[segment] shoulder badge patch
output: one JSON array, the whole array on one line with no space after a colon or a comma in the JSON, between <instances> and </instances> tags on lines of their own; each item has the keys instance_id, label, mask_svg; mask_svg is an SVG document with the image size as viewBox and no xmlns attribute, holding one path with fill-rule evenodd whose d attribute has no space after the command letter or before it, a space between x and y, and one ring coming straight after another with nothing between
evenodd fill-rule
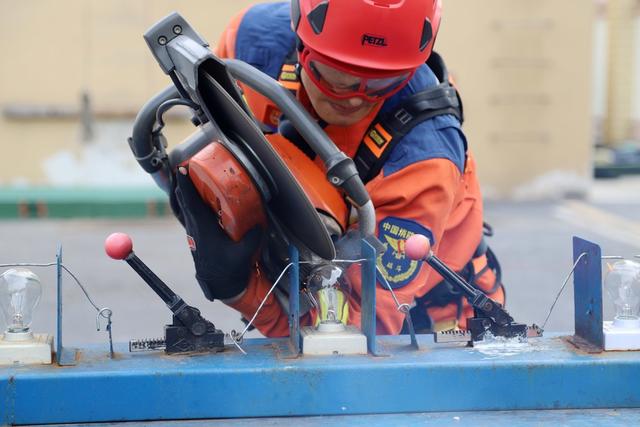
<instances>
[{"instance_id":1,"label":"shoulder badge patch","mask_svg":"<svg viewBox=\"0 0 640 427\"><path fill-rule=\"evenodd\" d=\"M378 237L385 247L385 252L378 256L377 260L378 274L382 274L385 277L392 289L400 288L406 285L415 278L419 271L419 263L406 257L404 250L405 240L415 234L422 234L428 237L432 245L435 244L432 231L415 221L394 217L385 217L378 225Z\"/></svg>"}]
</instances>

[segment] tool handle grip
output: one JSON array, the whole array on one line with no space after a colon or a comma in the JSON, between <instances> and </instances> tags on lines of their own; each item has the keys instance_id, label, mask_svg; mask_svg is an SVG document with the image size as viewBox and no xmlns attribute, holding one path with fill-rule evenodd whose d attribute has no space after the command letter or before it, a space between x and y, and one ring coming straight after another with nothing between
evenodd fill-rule
<instances>
[{"instance_id":1,"label":"tool handle grip","mask_svg":"<svg viewBox=\"0 0 640 427\"><path fill-rule=\"evenodd\" d=\"M475 289L462 278L459 274L452 270L447 266L438 258L432 254L425 259L425 260L429 265L448 281L456 286L465 293L468 298L472 299L479 294L483 294L482 292Z\"/></svg>"},{"instance_id":2,"label":"tool handle grip","mask_svg":"<svg viewBox=\"0 0 640 427\"><path fill-rule=\"evenodd\" d=\"M474 301L480 296L484 296L484 293L474 288L457 273L451 269L443 262L439 258L433 254L430 240L426 236L419 234L415 234L407 239L404 246L406 255L413 260L426 262L446 280L463 291L470 301Z\"/></svg>"},{"instance_id":3,"label":"tool handle grip","mask_svg":"<svg viewBox=\"0 0 640 427\"><path fill-rule=\"evenodd\" d=\"M136 256L134 252L131 252L125 260L165 303L174 313L184 303L180 297L174 292L154 273Z\"/></svg>"},{"instance_id":4,"label":"tool handle grip","mask_svg":"<svg viewBox=\"0 0 640 427\"><path fill-rule=\"evenodd\" d=\"M133 245L131 237L124 233L112 233L105 241L105 252L112 258L118 260L125 260L168 306L175 314L185 304L181 298L176 294L136 256L133 250Z\"/></svg>"}]
</instances>

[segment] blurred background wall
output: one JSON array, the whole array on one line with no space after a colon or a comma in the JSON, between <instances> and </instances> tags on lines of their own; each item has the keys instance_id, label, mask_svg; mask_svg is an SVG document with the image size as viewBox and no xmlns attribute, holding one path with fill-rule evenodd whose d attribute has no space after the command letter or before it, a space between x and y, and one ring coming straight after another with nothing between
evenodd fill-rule
<instances>
[{"instance_id":1,"label":"blurred background wall","mask_svg":"<svg viewBox=\"0 0 640 427\"><path fill-rule=\"evenodd\" d=\"M22 2L0 0L0 50L3 54L3 63L0 69L0 141L5 157L11 159L0 173L0 186L29 185L74 186L131 185L151 185L151 181L135 163L126 143L135 114L148 98L170 83L156 63L142 38L143 31L174 9L183 14L210 43L215 43L226 22L239 10L254 2L245 0L136 1L116 0L33 0ZM190 133L191 127L185 116L168 126L167 137L173 142Z\"/></svg>"},{"instance_id":2,"label":"blurred background wall","mask_svg":"<svg viewBox=\"0 0 640 427\"><path fill-rule=\"evenodd\" d=\"M466 116L465 130L473 151L477 154L481 183L486 197L535 198L585 192L591 176L591 92L594 13L594 2L581 0L555 1L497 0L470 2L445 0L441 33L436 44L447 60L462 93Z\"/></svg>"},{"instance_id":3,"label":"blurred background wall","mask_svg":"<svg viewBox=\"0 0 640 427\"><path fill-rule=\"evenodd\" d=\"M481 2L444 0L444 18L437 44L461 90L465 105L465 128L471 147L477 156L484 193L489 198L532 199L585 194L593 176L594 144L611 145L640 138L640 29L639 0L594 1L590 0L488 0ZM141 0L133 2L121 0L34 0L19 2L0 0L0 51L3 55L0 70L0 143L5 161L0 171L0 189L40 186L67 188L113 186L153 186L151 180L135 163L126 143L136 111L149 97L169 83L151 56L141 36L149 26L172 10L179 11L213 46L226 22L239 10L256 1L238 0ZM176 114L168 127L168 140L177 141L191 131L185 115Z\"/></svg>"}]
</instances>

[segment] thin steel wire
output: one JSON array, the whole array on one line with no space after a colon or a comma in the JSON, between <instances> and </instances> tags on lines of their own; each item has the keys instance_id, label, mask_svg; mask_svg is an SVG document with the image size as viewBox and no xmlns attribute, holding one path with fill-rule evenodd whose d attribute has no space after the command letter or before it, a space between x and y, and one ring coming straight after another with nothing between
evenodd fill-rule
<instances>
[{"instance_id":1,"label":"thin steel wire","mask_svg":"<svg viewBox=\"0 0 640 427\"><path fill-rule=\"evenodd\" d=\"M559 298L572 274L573 274L578 263L583 256L587 255L587 252L582 252L574 264L572 268L566 278L555 299L545 320L541 328L539 329L544 330L550 316ZM624 259L624 257L616 255L608 255L604 256L601 256L601 259ZM636 257L640 257L640 255L636 255Z\"/></svg>"},{"instance_id":2,"label":"thin steel wire","mask_svg":"<svg viewBox=\"0 0 640 427\"><path fill-rule=\"evenodd\" d=\"M111 318L113 313L111 309L107 307L101 308L93 301L88 292L77 277L74 275L66 265L60 264L61 268L69 274L82 291L90 304L94 307L97 312L96 319L96 326L98 331L100 331L100 327L99 318L102 317L107 319L109 329L110 328L111 322ZM0 264L0 268L13 267L49 267L58 265L54 261L49 263L22 263Z\"/></svg>"},{"instance_id":3,"label":"thin steel wire","mask_svg":"<svg viewBox=\"0 0 640 427\"><path fill-rule=\"evenodd\" d=\"M243 354L247 353L241 348L240 344L242 341L244 336L255 320L257 316L260 312L266 301L285 274L290 267L294 264L290 263L285 266L283 270L273 284L261 302L256 311L245 327L239 335L234 329L228 334L234 343L240 350ZM307 263L309 262L299 262L299 264Z\"/></svg>"},{"instance_id":4,"label":"thin steel wire","mask_svg":"<svg viewBox=\"0 0 640 427\"><path fill-rule=\"evenodd\" d=\"M572 268L568 274L556 296L556 297L542 326L540 329L544 331L548 320L560 296L564 290L570 278L574 272L579 262L583 257L587 255L587 253L583 251L576 260Z\"/></svg>"},{"instance_id":5,"label":"thin steel wire","mask_svg":"<svg viewBox=\"0 0 640 427\"><path fill-rule=\"evenodd\" d=\"M398 311L399 311L406 314L409 310L410 309L410 305L406 303L400 303L394 291L390 285L387 280L377 267L376 266L376 270L381 273L379 276L380 279L382 279L383 284L388 288L397 307Z\"/></svg>"},{"instance_id":6,"label":"thin steel wire","mask_svg":"<svg viewBox=\"0 0 640 427\"><path fill-rule=\"evenodd\" d=\"M233 343L243 354L247 354L245 350L240 345L244 336L251 326L262 309L268 298L282 279L289 268L293 266L293 263L288 263L283 269L261 302L253 316L245 326L241 333L238 333L234 330L227 334ZM368 260L363 258L361 259L350 260L344 259L335 259L331 262L349 263L352 264ZM301 261L297 264L313 264L309 261Z\"/></svg>"}]
</instances>

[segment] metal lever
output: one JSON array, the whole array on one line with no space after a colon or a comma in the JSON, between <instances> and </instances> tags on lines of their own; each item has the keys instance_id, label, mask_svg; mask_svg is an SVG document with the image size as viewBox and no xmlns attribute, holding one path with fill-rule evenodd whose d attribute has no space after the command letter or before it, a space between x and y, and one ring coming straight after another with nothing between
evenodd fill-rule
<instances>
[{"instance_id":1,"label":"metal lever","mask_svg":"<svg viewBox=\"0 0 640 427\"><path fill-rule=\"evenodd\" d=\"M214 324L202 317L198 309L187 304L174 292L133 253L133 245L130 237L122 233L115 233L106 238L105 249L108 255L114 259L125 260L166 304L173 313L173 324L165 326L165 352L170 353L180 353L196 351L221 351L224 347L224 333L216 328Z\"/></svg>"},{"instance_id":2,"label":"metal lever","mask_svg":"<svg viewBox=\"0 0 640 427\"><path fill-rule=\"evenodd\" d=\"M442 276L448 281L456 286L464 292L469 302L474 308L490 318L499 325L508 325L515 320L501 306L500 304L488 297L481 291L474 288L469 284L458 274L452 270L447 266L429 250L429 253L424 260Z\"/></svg>"},{"instance_id":3,"label":"metal lever","mask_svg":"<svg viewBox=\"0 0 640 427\"><path fill-rule=\"evenodd\" d=\"M405 252L408 257L413 260L426 262L449 282L461 290L465 295L470 304L474 307L475 317L467 319L468 333L441 335L436 334L436 342L440 337L440 342L446 342L467 340L472 343L483 340L486 333L490 332L495 336L508 337L519 337L525 340L529 334L527 325L514 322L513 317L497 302L487 296L480 290L475 288L468 283L458 274L452 270L437 257L433 254L429 240L425 235L415 235L406 240ZM538 330L540 329L534 326Z\"/></svg>"}]
</instances>

